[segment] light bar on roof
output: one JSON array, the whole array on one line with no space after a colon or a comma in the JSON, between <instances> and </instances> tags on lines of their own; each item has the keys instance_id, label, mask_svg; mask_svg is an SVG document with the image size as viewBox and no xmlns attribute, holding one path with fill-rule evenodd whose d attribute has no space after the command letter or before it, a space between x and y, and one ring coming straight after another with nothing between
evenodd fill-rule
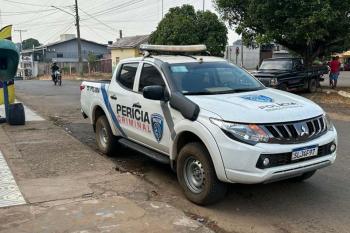
<instances>
[{"instance_id":1,"label":"light bar on roof","mask_svg":"<svg viewBox=\"0 0 350 233\"><path fill-rule=\"evenodd\" d=\"M206 45L157 45L144 44L140 45L140 50L143 51L150 51L169 52L202 52L207 50Z\"/></svg>"}]
</instances>

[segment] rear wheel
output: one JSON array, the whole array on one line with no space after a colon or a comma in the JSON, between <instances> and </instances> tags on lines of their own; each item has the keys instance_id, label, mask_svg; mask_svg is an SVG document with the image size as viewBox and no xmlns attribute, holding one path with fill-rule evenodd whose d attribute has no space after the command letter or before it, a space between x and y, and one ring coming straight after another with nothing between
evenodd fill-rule
<instances>
[{"instance_id":1,"label":"rear wheel","mask_svg":"<svg viewBox=\"0 0 350 233\"><path fill-rule=\"evenodd\" d=\"M112 155L118 144L116 137L113 134L108 121L107 116L103 115L98 118L98 119L96 123L96 139L99 150L103 153L110 156Z\"/></svg>"},{"instance_id":2,"label":"rear wheel","mask_svg":"<svg viewBox=\"0 0 350 233\"><path fill-rule=\"evenodd\" d=\"M301 182L310 178L316 173L316 170L308 172L307 172L303 174L300 176L291 178L290 180L294 182Z\"/></svg>"},{"instance_id":3,"label":"rear wheel","mask_svg":"<svg viewBox=\"0 0 350 233\"><path fill-rule=\"evenodd\" d=\"M177 162L177 176L180 184L187 198L191 201L197 204L202 205L206 205L211 204L217 202L222 199L225 195L227 191L227 184L219 181L216 175L215 170L207 150L203 144L197 142L195 143L190 143L186 145L181 149Z\"/></svg>"},{"instance_id":4,"label":"rear wheel","mask_svg":"<svg viewBox=\"0 0 350 233\"><path fill-rule=\"evenodd\" d=\"M317 91L317 82L315 78L313 78L309 80L308 87L308 92L313 93Z\"/></svg>"}]
</instances>

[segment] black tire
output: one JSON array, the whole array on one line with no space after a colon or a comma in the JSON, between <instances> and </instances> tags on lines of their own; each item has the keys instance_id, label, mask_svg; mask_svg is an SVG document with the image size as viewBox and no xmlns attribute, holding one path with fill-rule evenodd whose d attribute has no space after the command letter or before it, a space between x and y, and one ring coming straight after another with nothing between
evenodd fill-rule
<instances>
[{"instance_id":1,"label":"black tire","mask_svg":"<svg viewBox=\"0 0 350 233\"><path fill-rule=\"evenodd\" d=\"M118 144L117 138L113 135L112 131L107 118L104 114L97 119L96 124L96 134L95 132L97 144L100 151L104 154L109 155L107 156L112 156L116 149Z\"/></svg>"},{"instance_id":2,"label":"black tire","mask_svg":"<svg viewBox=\"0 0 350 233\"><path fill-rule=\"evenodd\" d=\"M313 78L309 80L308 85L308 89L307 89L309 93L315 93L317 90L317 80L314 78Z\"/></svg>"},{"instance_id":3,"label":"black tire","mask_svg":"<svg viewBox=\"0 0 350 233\"><path fill-rule=\"evenodd\" d=\"M59 86L63 85L62 84L62 78L59 78Z\"/></svg>"},{"instance_id":4,"label":"black tire","mask_svg":"<svg viewBox=\"0 0 350 233\"><path fill-rule=\"evenodd\" d=\"M316 170L308 172L307 172L303 174L300 176L291 178L290 181L295 182L302 182L312 177L316 172Z\"/></svg>"},{"instance_id":5,"label":"black tire","mask_svg":"<svg viewBox=\"0 0 350 233\"><path fill-rule=\"evenodd\" d=\"M194 142L186 145L182 148L178 156L177 163L177 174L178 180L183 190L185 195L190 201L199 205L207 205L215 203L219 201L225 197L227 190L227 184L219 181L216 175L214 167L209 153L203 144L198 142ZM200 166L196 163L192 163L197 167L200 172L200 177L202 174L202 179L199 179L202 184L197 190L194 185L191 185L189 180L196 180L195 175L190 176L186 173L197 173L193 170L193 166L188 169L188 163L193 160L199 162ZM192 177L193 179L188 178Z\"/></svg>"},{"instance_id":6,"label":"black tire","mask_svg":"<svg viewBox=\"0 0 350 233\"><path fill-rule=\"evenodd\" d=\"M17 103L9 105L9 110L8 115L9 113L8 119L8 123L11 125L25 125L25 113L23 104L19 103Z\"/></svg>"}]
</instances>

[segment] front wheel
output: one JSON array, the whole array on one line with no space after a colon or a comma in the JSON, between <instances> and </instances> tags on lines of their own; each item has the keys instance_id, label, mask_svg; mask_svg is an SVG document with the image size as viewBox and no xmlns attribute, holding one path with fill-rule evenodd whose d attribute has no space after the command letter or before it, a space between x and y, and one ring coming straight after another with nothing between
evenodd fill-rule
<instances>
[{"instance_id":1,"label":"front wheel","mask_svg":"<svg viewBox=\"0 0 350 233\"><path fill-rule=\"evenodd\" d=\"M193 143L186 144L181 150L177 162L177 176L180 184L187 198L191 201L197 204L201 205L205 205L212 204L219 201L226 195L227 189L227 184L219 181L216 175L214 167L209 153L203 144L197 142Z\"/></svg>"},{"instance_id":2,"label":"front wheel","mask_svg":"<svg viewBox=\"0 0 350 233\"><path fill-rule=\"evenodd\" d=\"M58 82L60 87L62 84L62 78L60 77Z\"/></svg>"},{"instance_id":3,"label":"front wheel","mask_svg":"<svg viewBox=\"0 0 350 233\"><path fill-rule=\"evenodd\" d=\"M315 93L317 90L317 82L315 78L313 78L309 80L308 87L308 92L311 93Z\"/></svg>"},{"instance_id":4,"label":"front wheel","mask_svg":"<svg viewBox=\"0 0 350 233\"><path fill-rule=\"evenodd\" d=\"M104 114L97 119L96 126L96 139L99 150L103 153L110 156L112 155L116 148L118 143L116 138L113 134L107 118Z\"/></svg>"}]
</instances>

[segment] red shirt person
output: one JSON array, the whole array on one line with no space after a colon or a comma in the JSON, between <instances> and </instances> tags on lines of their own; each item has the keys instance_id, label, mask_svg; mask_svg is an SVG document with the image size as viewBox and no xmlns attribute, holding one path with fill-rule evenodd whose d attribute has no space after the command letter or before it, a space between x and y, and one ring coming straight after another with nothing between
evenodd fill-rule
<instances>
[{"instance_id":1,"label":"red shirt person","mask_svg":"<svg viewBox=\"0 0 350 233\"><path fill-rule=\"evenodd\" d=\"M330 70L331 68L330 75L330 85L332 88L336 88L337 84L338 77L339 75L341 64L339 61L339 57L337 56L335 57L333 57L332 61L330 63Z\"/></svg>"},{"instance_id":2,"label":"red shirt person","mask_svg":"<svg viewBox=\"0 0 350 233\"><path fill-rule=\"evenodd\" d=\"M330 67L331 71L329 72L334 73L339 73L341 65L341 63L339 61L339 57L335 57L330 63Z\"/></svg>"}]
</instances>

